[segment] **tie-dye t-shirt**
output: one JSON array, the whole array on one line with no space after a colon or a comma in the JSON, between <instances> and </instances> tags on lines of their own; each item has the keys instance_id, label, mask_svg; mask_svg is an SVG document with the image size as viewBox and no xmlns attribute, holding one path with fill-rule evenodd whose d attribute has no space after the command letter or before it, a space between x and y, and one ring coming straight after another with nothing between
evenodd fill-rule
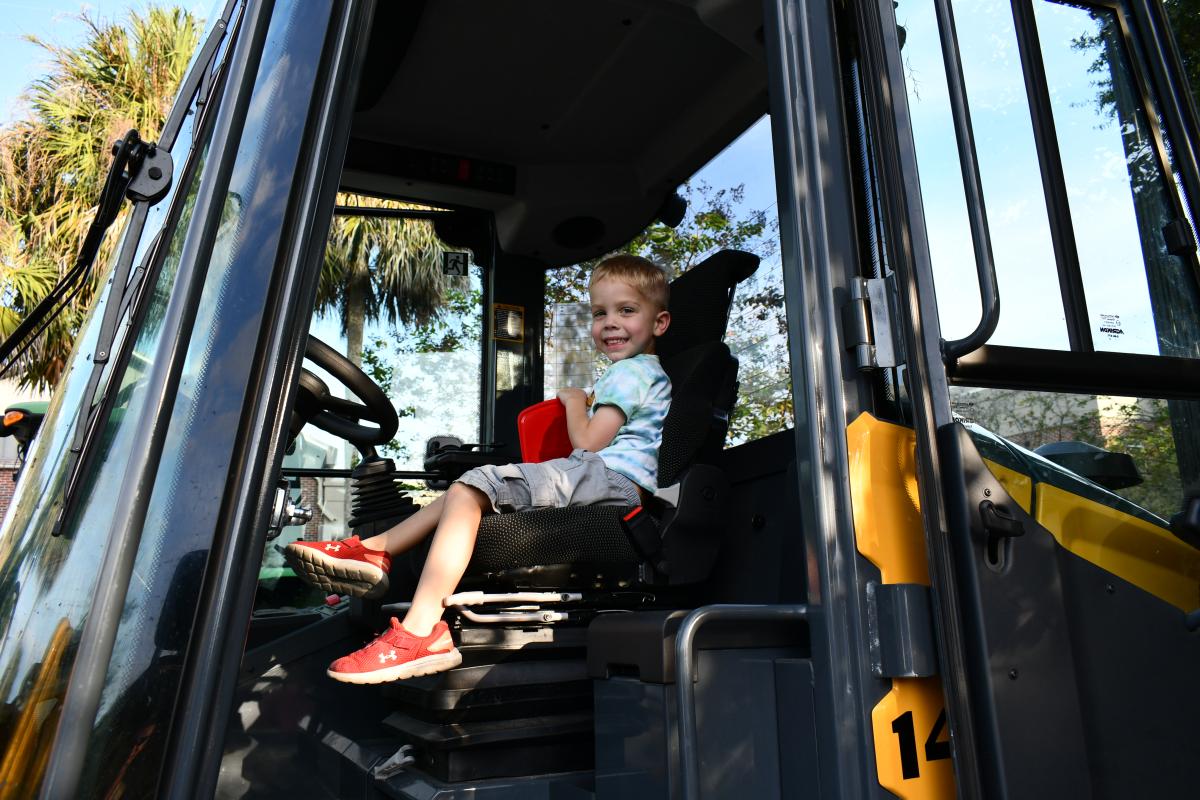
<instances>
[{"instance_id":1,"label":"tie-dye t-shirt","mask_svg":"<svg viewBox=\"0 0 1200 800\"><path fill-rule=\"evenodd\" d=\"M613 363L594 386L594 399L589 414L600 406L609 405L622 411L626 419L613 441L598 453L608 468L623 475L652 493L657 487L657 466L664 422L671 402L671 383L656 355L643 354Z\"/></svg>"}]
</instances>

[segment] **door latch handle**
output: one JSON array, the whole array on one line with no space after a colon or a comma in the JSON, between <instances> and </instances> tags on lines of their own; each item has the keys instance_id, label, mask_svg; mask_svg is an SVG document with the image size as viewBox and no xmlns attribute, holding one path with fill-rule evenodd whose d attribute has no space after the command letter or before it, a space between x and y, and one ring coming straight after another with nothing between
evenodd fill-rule
<instances>
[{"instance_id":1,"label":"door latch handle","mask_svg":"<svg viewBox=\"0 0 1200 800\"><path fill-rule=\"evenodd\" d=\"M1016 537L1024 535L1025 531L1023 523L1013 516L1011 512L1002 506L997 506L990 500L985 500L980 503L979 508L984 530L990 535L1000 537Z\"/></svg>"}]
</instances>

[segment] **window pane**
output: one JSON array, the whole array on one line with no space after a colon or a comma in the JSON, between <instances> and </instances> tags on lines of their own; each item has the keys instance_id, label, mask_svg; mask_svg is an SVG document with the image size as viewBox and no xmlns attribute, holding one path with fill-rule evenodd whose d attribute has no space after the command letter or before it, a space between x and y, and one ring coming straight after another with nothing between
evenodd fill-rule
<instances>
[{"instance_id":1,"label":"window pane","mask_svg":"<svg viewBox=\"0 0 1200 800\"><path fill-rule=\"evenodd\" d=\"M764 116L691 178L681 191L688 201L688 212L680 226L672 230L657 222L627 246L629 251L652 258L677 276L722 249L738 249L760 255L759 270L737 287L724 340L739 363L737 400L731 414L727 448L792 427L793 413L781 260L779 254L777 208L770 117ZM587 304L587 279L594 262L548 271L544 350L544 397L551 398L560 386L590 386L606 367L608 361L596 353L590 337L590 317Z\"/></svg>"},{"instance_id":2,"label":"window pane","mask_svg":"<svg viewBox=\"0 0 1200 800\"><path fill-rule=\"evenodd\" d=\"M334 219L318 303L318 313L310 332L356 362L387 393L401 420L395 438L378 449L381 456L393 459L400 470L422 470L426 442L434 435L452 435L468 443L479 442L483 319L483 270L469 258L466 276L442 275L442 252L452 249L438 239L430 222L379 217L339 217ZM348 468L356 465L359 454L352 445L309 424L302 433L309 445L332 449L334 456L325 467ZM336 396L348 397L345 387L318 367L306 361L305 368L320 376ZM378 205L389 201L343 195L343 203ZM352 291L349 284L358 281L361 288Z\"/></svg>"},{"instance_id":3,"label":"window pane","mask_svg":"<svg viewBox=\"0 0 1200 800\"><path fill-rule=\"evenodd\" d=\"M1001 299L1001 317L990 344L1058 349L1069 347L1041 178L1011 10L1007 4L962 0L953 4ZM953 340L971 333L980 318L979 290L937 25L932 3L900 0L896 16L906 32L904 50L907 89L943 337Z\"/></svg>"},{"instance_id":4,"label":"window pane","mask_svg":"<svg viewBox=\"0 0 1200 800\"><path fill-rule=\"evenodd\" d=\"M469 256L465 276L443 275L442 253L450 248L438 239L429 221L341 216L334 219L318 301L318 315L309 332L354 361L384 390L399 416L399 428L391 441L376 448L380 456L392 459L399 471L422 471L427 440L434 436L454 436L469 444L480 441L483 309L483 269ZM282 465L294 502L313 511L310 523L286 527L263 555L255 610L286 606L299 607L323 604L324 594L297 580L278 549L295 540L323 541L345 538L350 532L353 495L349 479L339 476L297 477L288 473L294 469L349 469L358 464L362 454L346 441L309 423L292 443ZM321 378L334 396L352 399L344 385L308 360L303 367ZM359 195L340 195L339 205L399 207L403 204ZM421 480L401 481L401 489L412 494L419 506L436 496ZM358 290L350 290L350 283L361 280Z\"/></svg>"},{"instance_id":5,"label":"window pane","mask_svg":"<svg viewBox=\"0 0 1200 800\"><path fill-rule=\"evenodd\" d=\"M228 457L239 435L237 421L247 397L242 392L221 390L246 385L265 310L291 193L290 179L301 144L308 98L301 92L313 90L317 65L299 55L319 49L327 30L321 15L307 8L306 26L292 22L302 11L298 2L276 3L238 146L219 155L233 160L210 253L199 254L203 285L181 369L144 524L83 771L83 786L123 785L127 796L153 795L155 770L130 768L131 751L145 765L161 758L167 743L161 728L177 698L182 677L179 667L194 624L195 604L162 602L165 597L198 597L213 539L227 533L216 528L222 489L230 468ZM152 298L147 328L162 327L168 306L179 299L167 285ZM186 235L171 243L168 259L174 269L205 223L193 218ZM148 369L132 362L120 385L136 396L143 394ZM157 359L161 347L137 347L137 352ZM139 413L127 413L125 427L136 430ZM139 729L128 720L157 720ZM285 97L294 113L279 114ZM107 503L122 492L116 487Z\"/></svg>"},{"instance_id":6,"label":"window pane","mask_svg":"<svg viewBox=\"0 0 1200 800\"><path fill-rule=\"evenodd\" d=\"M1197 320L1198 294L1191 259L1168 254L1163 229L1179 219L1171 201L1140 91L1132 73L1117 15L1111 10L1037 2L1035 10L1095 347L1099 350L1191 357L1200 356L1200 325Z\"/></svg>"},{"instance_id":7,"label":"window pane","mask_svg":"<svg viewBox=\"0 0 1200 800\"><path fill-rule=\"evenodd\" d=\"M1065 394L971 388L953 388L952 405L961 420L974 423L1022 447L1035 451L1048 445L1064 442L1081 442L1130 456L1137 471L1137 482L1127 486L1114 485L1108 490L1134 505L1126 511L1143 510L1159 517L1162 524L1180 511L1189 463L1197 455L1200 439L1188 419L1191 403L1144 398Z\"/></svg>"},{"instance_id":8,"label":"window pane","mask_svg":"<svg viewBox=\"0 0 1200 800\"><path fill-rule=\"evenodd\" d=\"M77 424L61 414L86 414L87 403L83 395L88 384L101 321L109 302L119 302L109 288L103 291L80 332L78 344L54 396L17 489L0 542L0 604L0 752L26 754L15 761L6 786L11 796L34 797L40 784L93 593L100 553L104 551L114 504L125 490L121 485L132 442L132 433L144 402L137 376L144 374L161 335L162 313L174 283L182 234L187 227L199 178L184 182L184 169L202 169L203 154L188 154L195 114L186 116L174 155L172 190L148 215L133 263L140 263L149 245L163 228L167 209L182 203L183 211L152 289L148 310L140 329L134 329L134 353L120 380L115 405L92 446L96 449L90 471L82 476L77 509L61 536L51 536L67 478L68 452ZM120 338L129 332L122 326Z\"/></svg>"}]
</instances>

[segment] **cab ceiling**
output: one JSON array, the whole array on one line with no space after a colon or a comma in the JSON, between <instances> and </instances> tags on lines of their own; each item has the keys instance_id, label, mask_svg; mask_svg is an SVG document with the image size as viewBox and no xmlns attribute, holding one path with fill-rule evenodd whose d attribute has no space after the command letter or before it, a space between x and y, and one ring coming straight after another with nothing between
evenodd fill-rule
<instances>
[{"instance_id":1,"label":"cab ceiling","mask_svg":"<svg viewBox=\"0 0 1200 800\"><path fill-rule=\"evenodd\" d=\"M533 257L551 266L578 262L621 246L652 221L666 197L766 111L765 57L759 3L742 0L661 0L646 2L431 0L425 3L381 3L367 56L343 182L346 189L493 211L501 247L507 252ZM395 157L396 147L511 166L511 192L435 183L406 172Z\"/></svg>"}]
</instances>

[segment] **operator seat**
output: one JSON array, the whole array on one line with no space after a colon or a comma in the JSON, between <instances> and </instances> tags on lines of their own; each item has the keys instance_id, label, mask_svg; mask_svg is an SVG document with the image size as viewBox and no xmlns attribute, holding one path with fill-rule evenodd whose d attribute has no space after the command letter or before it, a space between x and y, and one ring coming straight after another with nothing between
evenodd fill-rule
<instances>
[{"instance_id":1,"label":"operator seat","mask_svg":"<svg viewBox=\"0 0 1200 800\"><path fill-rule=\"evenodd\" d=\"M758 256L728 249L714 254L672 282L669 307L672 319L667 333L658 340L656 350L672 383L672 403L665 422L659 457L659 494L677 496L674 507L656 497L634 512L619 506L584 506L485 516L481 523L475 549L463 587L500 584L520 589L585 587L592 589L626 588L636 584L665 586L696 583L707 578L719 547L728 490L722 474L715 466L723 446L736 393L738 363L723 341L735 287L758 268ZM679 483L678 492L664 490Z\"/></svg>"}]
</instances>

